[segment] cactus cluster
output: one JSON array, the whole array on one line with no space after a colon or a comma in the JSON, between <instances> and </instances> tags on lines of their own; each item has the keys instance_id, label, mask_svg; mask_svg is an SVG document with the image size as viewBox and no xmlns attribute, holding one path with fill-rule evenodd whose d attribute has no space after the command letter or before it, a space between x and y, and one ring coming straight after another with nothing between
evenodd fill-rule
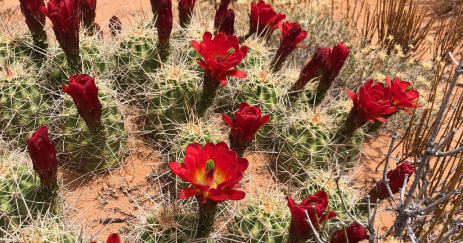
<instances>
[{"instance_id":1,"label":"cactus cluster","mask_svg":"<svg viewBox=\"0 0 463 243\"><path fill-rule=\"evenodd\" d=\"M52 22L58 45L38 46L46 55L38 55L38 49L31 44L43 40L34 35L24 34L12 37L2 35L0 45L0 138L22 148L38 128L45 125L50 129L50 137L34 138L36 150L43 146L56 147L59 162L79 171L93 175L122 167L130 151L128 144L129 134L125 129L127 118L137 113L139 123L133 125L146 145L159 149L163 162L156 169L165 171L163 180L180 199L194 198L184 210L173 209L143 217L143 232L136 236L140 242L190 242L199 238L224 237L226 242L299 243L311 237L303 210L315 203L318 211L310 212L309 219L323 227L323 236L327 241L338 224L351 222L340 202L341 195L351 211L357 213L356 198L360 193L349 185L347 175L341 179L342 194L337 192L332 176L356 165L363 138L363 126L376 120L382 121L403 109L390 93L390 84L370 81L364 86L363 75L372 75L371 69L361 73L354 61L364 54L352 43L326 41L316 46L312 42L307 49L296 49L308 36L315 43L322 42L314 29L316 24L340 26L311 11L297 16L283 24L284 14L275 12L272 6L262 1L251 4L249 30L246 36L235 36L235 24L235 11L228 8L229 1L223 0L216 12L214 23L194 10L195 1L180 1L181 29L172 32L172 0L160 0L158 6L153 2L153 13L130 26L124 25L114 17L110 21L112 36L101 36L91 27L94 20L85 21L85 31L79 31L79 8L69 4L69 17L73 22L65 27L55 24L59 9L54 4L75 3L74 0L57 0L40 9ZM12 225L26 221L24 207L39 216L44 210L53 213L53 204L39 203L51 199L52 189L41 191L34 180L33 171L24 165L18 165L1 175L0 205L2 209L1 227L9 230ZM245 152L253 150L268 154L271 172L282 186L276 198L249 198L244 190L251 174ZM43 174L57 159L36 155L29 147L35 170L44 183L51 183L56 187L56 173ZM63 239L58 233L49 241L74 242L72 235ZM232 207L228 200L244 200L239 207ZM282 33L278 43L274 33L279 26ZM222 225L220 232L213 230L216 224ZM415 106L416 99L411 99L408 107ZM356 72L363 78L354 82ZM375 95L364 96L362 92L370 92ZM348 89L360 88L356 94ZM57 233L62 228L53 226ZM283 189L288 197L282 198Z\"/></svg>"}]
</instances>

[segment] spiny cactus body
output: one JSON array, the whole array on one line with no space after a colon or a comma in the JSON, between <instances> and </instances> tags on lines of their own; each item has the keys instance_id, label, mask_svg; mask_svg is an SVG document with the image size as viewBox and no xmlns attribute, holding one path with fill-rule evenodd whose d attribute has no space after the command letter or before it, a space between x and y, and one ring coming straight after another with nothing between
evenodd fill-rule
<instances>
[{"instance_id":1,"label":"spiny cactus body","mask_svg":"<svg viewBox=\"0 0 463 243\"><path fill-rule=\"evenodd\" d=\"M195 227L197 219L193 215L186 213L179 213L181 212L174 213L167 210L157 215L150 216L147 220L148 225L139 240L144 243L185 243L190 242L194 239Z\"/></svg>"},{"instance_id":2,"label":"spiny cactus body","mask_svg":"<svg viewBox=\"0 0 463 243\"><path fill-rule=\"evenodd\" d=\"M118 36L119 43L119 47L115 55L115 60L119 70L117 72L119 87L121 91L125 92L129 89L134 89L133 93L139 91L143 91L142 85L148 82L147 74L156 70L159 66L156 47L157 41L157 35L154 29L141 27L130 30L126 33L125 32Z\"/></svg>"},{"instance_id":3,"label":"spiny cactus body","mask_svg":"<svg viewBox=\"0 0 463 243\"><path fill-rule=\"evenodd\" d=\"M0 35L0 70L4 69L6 64L8 66L18 62L27 62L31 60L31 56L33 51L32 39L30 35L22 33L15 33L12 36L11 33L4 33Z\"/></svg>"},{"instance_id":4,"label":"spiny cactus body","mask_svg":"<svg viewBox=\"0 0 463 243\"><path fill-rule=\"evenodd\" d=\"M302 118L299 117L289 122L289 128L284 129L279 136L282 142L277 159L277 165L285 173L302 179L307 172L306 171L311 168L326 168L330 153L329 149L331 133L329 128L323 123L317 122L315 117L309 118L310 117Z\"/></svg>"},{"instance_id":5,"label":"spiny cactus body","mask_svg":"<svg viewBox=\"0 0 463 243\"><path fill-rule=\"evenodd\" d=\"M50 120L50 113L49 98L45 94L45 90L36 79L18 64L10 67L6 70L0 72L0 134L5 139L19 139L18 142L25 146L25 142L40 125L48 124Z\"/></svg>"},{"instance_id":6,"label":"spiny cactus body","mask_svg":"<svg viewBox=\"0 0 463 243\"><path fill-rule=\"evenodd\" d=\"M155 139L165 142L170 139L177 131L180 122L186 122L189 118L194 117L196 112L195 107L197 88L197 83L198 79L194 72L190 72L184 65L167 65L152 76L153 80L153 89L147 94L148 104L147 112L148 112L147 130L152 134Z\"/></svg>"},{"instance_id":7,"label":"spiny cactus body","mask_svg":"<svg viewBox=\"0 0 463 243\"><path fill-rule=\"evenodd\" d=\"M127 141L127 133L124 127L124 123L123 118L118 110L119 103L103 83L98 83L99 91L99 97L102 107L101 129L96 132L91 130L79 115L76 107L71 98L66 96L64 100L64 106L61 113L57 133L59 133L60 142L56 145L59 150L63 151L66 160L71 162L73 166L84 172L100 173L108 169L119 168L128 152Z\"/></svg>"},{"instance_id":8,"label":"spiny cactus body","mask_svg":"<svg viewBox=\"0 0 463 243\"><path fill-rule=\"evenodd\" d=\"M270 199L262 200L251 199L246 207L237 213L229 225L229 231L232 235L232 240L227 242L269 243L284 243L287 236L287 229L290 223L290 215L285 203L277 203Z\"/></svg>"},{"instance_id":9,"label":"spiny cactus body","mask_svg":"<svg viewBox=\"0 0 463 243\"><path fill-rule=\"evenodd\" d=\"M245 80L240 82L238 89L239 93L235 101L235 107L237 108L242 102L246 102L251 105L258 105L262 112L262 114L268 114L272 117L270 121L259 129L255 139L257 146L261 149L271 149L271 145L275 145L277 131L281 128L281 119L280 119L285 111L283 104L284 104L283 98L283 89L277 81L278 76L264 67L263 69L258 68L248 71L248 78Z\"/></svg>"},{"instance_id":10,"label":"spiny cactus body","mask_svg":"<svg viewBox=\"0 0 463 243\"><path fill-rule=\"evenodd\" d=\"M53 214L55 211L55 204L54 200L56 196L55 192L51 189L41 187L33 170L24 165L15 165L7 169L0 177L0 227L3 229L0 233L1 238L4 234L3 230L7 231L26 225L37 217L42 214Z\"/></svg>"}]
</instances>

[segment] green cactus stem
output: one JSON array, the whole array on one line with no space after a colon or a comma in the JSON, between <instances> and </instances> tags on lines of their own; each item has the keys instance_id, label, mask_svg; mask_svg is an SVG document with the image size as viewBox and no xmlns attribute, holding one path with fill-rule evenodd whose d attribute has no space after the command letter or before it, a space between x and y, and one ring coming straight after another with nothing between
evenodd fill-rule
<instances>
[{"instance_id":1,"label":"green cactus stem","mask_svg":"<svg viewBox=\"0 0 463 243\"><path fill-rule=\"evenodd\" d=\"M206 238L210 233L212 231L213 225L217 210L217 207L218 203L211 200L212 199L207 199L206 203L199 203L199 215L197 232L196 239L202 238Z\"/></svg>"},{"instance_id":2,"label":"green cactus stem","mask_svg":"<svg viewBox=\"0 0 463 243\"><path fill-rule=\"evenodd\" d=\"M158 43L156 47L157 47L157 51L161 61L159 64L160 67L162 63L165 63L170 53L170 45L168 42L167 44L163 46L159 43Z\"/></svg>"},{"instance_id":3,"label":"green cactus stem","mask_svg":"<svg viewBox=\"0 0 463 243\"><path fill-rule=\"evenodd\" d=\"M205 74L204 76L203 89L202 95L198 105L197 107L197 111L198 117L204 117L208 108L211 107L215 99L217 91L220 85L220 84L216 79Z\"/></svg>"},{"instance_id":4,"label":"green cactus stem","mask_svg":"<svg viewBox=\"0 0 463 243\"><path fill-rule=\"evenodd\" d=\"M42 35L33 35L33 43L34 45L32 57L33 61L39 66L42 64L46 55L45 54L48 48L48 43L47 36L45 33Z\"/></svg>"}]
</instances>

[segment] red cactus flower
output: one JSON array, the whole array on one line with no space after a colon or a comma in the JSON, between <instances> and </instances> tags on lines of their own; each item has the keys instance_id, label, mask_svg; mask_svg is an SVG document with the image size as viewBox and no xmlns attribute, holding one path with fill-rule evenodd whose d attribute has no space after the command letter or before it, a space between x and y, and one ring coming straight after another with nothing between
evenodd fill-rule
<instances>
[{"instance_id":1,"label":"red cactus flower","mask_svg":"<svg viewBox=\"0 0 463 243\"><path fill-rule=\"evenodd\" d=\"M227 83L226 76L232 76L238 78L246 78L247 76L246 72L232 68L238 65L247 54L248 50L247 46L239 47L239 39L235 36L230 36L220 33L212 39L212 35L209 31L203 34L203 42L200 43L194 40L190 42L192 46L205 60L197 59L199 65L206 70L206 75L217 80L224 87Z\"/></svg>"},{"instance_id":2,"label":"red cactus flower","mask_svg":"<svg viewBox=\"0 0 463 243\"><path fill-rule=\"evenodd\" d=\"M411 114L412 112L405 108L412 108L417 107L416 103L419 96L419 92L413 89L413 88L409 82L403 81L397 78L393 79L390 83L388 77L386 77L386 82L388 87L390 87L393 98L392 105L396 106L399 109L401 109ZM419 104L418 107L422 107Z\"/></svg>"},{"instance_id":3,"label":"red cactus flower","mask_svg":"<svg viewBox=\"0 0 463 243\"><path fill-rule=\"evenodd\" d=\"M43 185L50 187L52 185L56 182L56 179L58 167L58 163L56 157L56 150L54 145L52 141L48 136L48 128L45 126L40 126L28 141L27 143L28 149L29 154L33 164L33 168L40 178Z\"/></svg>"},{"instance_id":4,"label":"red cactus flower","mask_svg":"<svg viewBox=\"0 0 463 243\"><path fill-rule=\"evenodd\" d=\"M230 3L230 0L221 0L221 2L219 6L219 8L215 7L216 11L216 13L214 19L214 28L217 32L218 31L224 22L225 18L225 17L227 14L227 9Z\"/></svg>"},{"instance_id":5,"label":"red cactus flower","mask_svg":"<svg viewBox=\"0 0 463 243\"><path fill-rule=\"evenodd\" d=\"M230 150L225 142L221 142L217 144L208 143L203 147L197 143L193 143L187 146L184 163L170 162L169 166L172 172L187 182L191 183L192 187L182 189L179 198L184 199L194 196L196 196L199 202L205 203L208 198L215 202L222 202L226 200L242 200L245 196L245 192L236 189L241 187L239 182L243 176L243 172L248 168L248 160L243 158L238 158L235 152Z\"/></svg>"},{"instance_id":6,"label":"red cactus flower","mask_svg":"<svg viewBox=\"0 0 463 243\"><path fill-rule=\"evenodd\" d=\"M50 0L48 4L46 9L44 5L40 7L41 12L47 16L51 21L53 25L53 29L57 40L60 46L63 50L66 55L71 62L79 62L79 4L80 4L79 0Z\"/></svg>"},{"instance_id":7,"label":"red cactus flower","mask_svg":"<svg viewBox=\"0 0 463 243\"><path fill-rule=\"evenodd\" d=\"M102 106L98 98L98 89L93 78L85 74L79 75L72 75L69 80L69 87L65 85L62 85L63 91L71 96L73 100L75 105L77 106L79 115L84 119L87 125L94 126L100 125L100 122L102 114Z\"/></svg>"},{"instance_id":8,"label":"red cactus flower","mask_svg":"<svg viewBox=\"0 0 463 243\"><path fill-rule=\"evenodd\" d=\"M389 181L389 186L393 194L399 192L403 185L405 178L405 174L408 174L409 176L407 180L408 181L414 172L414 167L407 163L403 163L395 169L388 172L387 174L387 178ZM372 202L376 202L378 198L381 200L390 197L387 189L385 184L380 180L373 189L369 193Z\"/></svg>"},{"instance_id":9,"label":"red cactus flower","mask_svg":"<svg viewBox=\"0 0 463 243\"><path fill-rule=\"evenodd\" d=\"M94 26L93 25L95 21L96 14L95 12L96 8L97 0L80 0L80 8L83 25L86 29L89 29Z\"/></svg>"},{"instance_id":10,"label":"red cactus flower","mask_svg":"<svg viewBox=\"0 0 463 243\"><path fill-rule=\"evenodd\" d=\"M323 64L323 61L326 55L328 55L330 48L319 48L312 58L302 70L298 79L292 87L293 92L294 91L299 90L303 90L305 85L311 81L316 75L320 68Z\"/></svg>"},{"instance_id":11,"label":"red cactus flower","mask_svg":"<svg viewBox=\"0 0 463 243\"><path fill-rule=\"evenodd\" d=\"M336 231L330 241L330 243L343 243L347 242L352 243L357 243L363 240L365 240L369 239L369 235L367 233L366 235L366 230L364 227L357 223L353 223L352 225L344 229L343 229ZM347 236L347 241L346 238L346 234Z\"/></svg>"},{"instance_id":12,"label":"red cactus flower","mask_svg":"<svg viewBox=\"0 0 463 243\"><path fill-rule=\"evenodd\" d=\"M386 119L380 116L383 115L392 113L397 110L397 107L391 105L393 98L391 94L391 90L389 87L385 87L383 83L379 83L373 84L373 80L369 80L365 85L360 88L358 95L354 94L351 90L346 90L346 92L350 97L353 101L354 105L349 114L346 124L348 128L354 131L368 122L369 121L372 125L375 120L385 123Z\"/></svg>"},{"instance_id":13,"label":"red cactus flower","mask_svg":"<svg viewBox=\"0 0 463 243\"><path fill-rule=\"evenodd\" d=\"M257 106L250 106L248 103L244 102L240 104L238 112L235 112L235 119L233 120L228 116L224 114L222 115L224 122L228 124L231 128L231 132L229 136L230 139L231 149L237 153L239 158L243 156L245 150L251 142L255 136L259 128L266 124L271 118L269 114L262 116L261 109Z\"/></svg>"},{"instance_id":14,"label":"red cactus flower","mask_svg":"<svg viewBox=\"0 0 463 243\"><path fill-rule=\"evenodd\" d=\"M122 23L117 16L112 16L110 20L109 21L109 28L112 35L114 36L121 33L122 27Z\"/></svg>"},{"instance_id":15,"label":"red cactus flower","mask_svg":"<svg viewBox=\"0 0 463 243\"><path fill-rule=\"evenodd\" d=\"M41 37L46 36L44 29L46 19L44 14L40 11L40 7L44 7L44 1L42 0L20 0L20 5L21 11L25 18L25 21L29 29L34 36Z\"/></svg>"},{"instance_id":16,"label":"red cactus flower","mask_svg":"<svg viewBox=\"0 0 463 243\"><path fill-rule=\"evenodd\" d=\"M168 44L173 24L172 5L172 4L171 0L161 0L160 5L156 26L158 31L158 36L160 45L164 47L167 43Z\"/></svg>"},{"instance_id":17,"label":"red cactus flower","mask_svg":"<svg viewBox=\"0 0 463 243\"><path fill-rule=\"evenodd\" d=\"M279 48L277 52L273 61L273 65L278 69L280 69L287 56L297 48L306 48L306 46L297 46L302 40L306 38L307 34L307 31L304 31L299 23L291 23L288 21L282 24L279 24L279 28L283 35L283 37L278 36L281 40Z\"/></svg>"},{"instance_id":18,"label":"red cactus flower","mask_svg":"<svg viewBox=\"0 0 463 243\"><path fill-rule=\"evenodd\" d=\"M115 233L113 233L109 235L107 239L106 243L121 243L121 240L119 235Z\"/></svg>"},{"instance_id":19,"label":"red cactus flower","mask_svg":"<svg viewBox=\"0 0 463 243\"><path fill-rule=\"evenodd\" d=\"M196 0L180 0L178 3L179 18L181 27L184 28L190 23L191 18L193 11L194 6L196 2Z\"/></svg>"},{"instance_id":20,"label":"red cactus flower","mask_svg":"<svg viewBox=\"0 0 463 243\"><path fill-rule=\"evenodd\" d=\"M257 32L257 38L264 38L268 39L273 32L278 26L282 20L286 17L284 14L280 14L274 11L272 6L269 4L265 4L265 2L261 0L256 4L251 2L251 13L249 14L250 18L250 30L246 38Z\"/></svg>"},{"instance_id":21,"label":"red cactus flower","mask_svg":"<svg viewBox=\"0 0 463 243\"><path fill-rule=\"evenodd\" d=\"M291 196L288 196L288 206L291 212L291 223L289 231L290 242L306 242L312 232L310 226L306 220L306 216L305 211L307 211L312 224L315 228L318 226L317 221L321 223L329 219L336 217L336 212L332 211L324 213L328 206L328 196L325 191L319 190L315 194L304 199L300 205L296 205Z\"/></svg>"}]
</instances>

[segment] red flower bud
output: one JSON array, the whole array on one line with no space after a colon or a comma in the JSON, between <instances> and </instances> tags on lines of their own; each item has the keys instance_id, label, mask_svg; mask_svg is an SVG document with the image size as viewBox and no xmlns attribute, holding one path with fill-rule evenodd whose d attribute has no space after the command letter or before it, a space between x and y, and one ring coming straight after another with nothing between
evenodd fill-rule
<instances>
[{"instance_id":1,"label":"red flower bud","mask_svg":"<svg viewBox=\"0 0 463 243\"><path fill-rule=\"evenodd\" d=\"M325 57L324 57L322 66L320 68L320 73L321 75L319 84L316 92L316 96L320 103L325 96L328 90L339 73L344 63L348 56L350 51L344 44L344 42L340 42L338 45L334 46L332 50L328 48Z\"/></svg>"},{"instance_id":2,"label":"red flower bud","mask_svg":"<svg viewBox=\"0 0 463 243\"><path fill-rule=\"evenodd\" d=\"M235 119L233 120L228 116L224 114L222 115L224 122L228 124L231 128L231 132L229 136L231 147L231 149L237 153L239 158L243 156L245 150L251 142L257 132L259 128L266 124L271 118L269 114L262 116L261 109L257 106L251 106L245 102L240 104L238 112L235 112Z\"/></svg>"},{"instance_id":3,"label":"red flower bud","mask_svg":"<svg viewBox=\"0 0 463 243\"><path fill-rule=\"evenodd\" d=\"M20 0L20 5L21 11L25 18L25 21L29 29L34 36L41 37L46 36L46 34L44 30L45 22L46 19L44 14L40 11L40 7L44 7L45 6L43 0Z\"/></svg>"},{"instance_id":4,"label":"red flower bud","mask_svg":"<svg viewBox=\"0 0 463 243\"><path fill-rule=\"evenodd\" d=\"M230 36L234 34L234 28L235 14L233 10L231 9L229 9L226 13L226 14L223 20L222 25L220 25L219 31L220 33L224 33Z\"/></svg>"},{"instance_id":5,"label":"red flower bud","mask_svg":"<svg viewBox=\"0 0 463 243\"><path fill-rule=\"evenodd\" d=\"M312 58L303 69L300 74L299 78L293 86L292 90L302 90L306 84L312 80L316 75L320 68L323 64L323 61L326 55L328 55L330 48L319 48Z\"/></svg>"},{"instance_id":6,"label":"red flower bud","mask_svg":"<svg viewBox=\"0 0 463 243\"><path fill-rule=\"evenodd\" d=\"M387 174L387 178L389 181L389 186L393 194L399 192L403 185L405 178L405 174L409 175L407 183L414 172L414 167L407 163L403 163L395 169L388 172ZM383 200L384 199L390 197L387 189L385 184L380 180L373 189L369 193L371 202L377 203L376 202L377 199Z\"/></svg>"},{"instance_id":7,"label":"red flower bud","mask_svg":"<svg viewBox=\"0 0 463 243\"><path fill-rule=\"evenodd\" d=\"M393 79L390 83L388 77L386 77L387 86L391 88L391 93L393 97L392 105L396 106L399 109L401 109L411 114L411 112L405 108L412 108L417 107L416 103L419 96L419 92L413 89L413 88L409 82L403 81L397 78ZM419 104L418 107L422 107Z\"/></svg>"},{"instance_id":8,"label":"red flower bud","mask_svg":"<svg viewBox=\"0 0 463 243\"><path fill-rule=\"evenodd\" d=\"M279 69L286 58L294 49L299 48L306 48L306 46L297 46L302 40L306 38L307 34L307 31L304 31L299 23L291 23L287 20L286 22L278 26L283 35L282 37L278 36L281 40L279 48L277 52L273 61L273 65Z\"/></svg>"},{"instance_id":9,"label":"red flower bud","mask_svg":"<svg viewBox=\"0 0 463 243\"><path fill-rule=\"evenodd\" d=\"M50 0L48 3L48 9L43 6L40 8L41 12L47 16L51 21L53 25L53 29L57 40L60 46L63 50L67 57L74 60L79 57L79 0Z\"/></svg>"},{"instance_id":10,"label":"red flower bud","mask_svg":"<svg viewBox=\"0 0 463 243\"><path fill-rule=\"evenodd\" d=\"M113 233L109 235L107 239L106 243L121 243L121 240L119 235L115 233Z\"/></svg>"},{"instance_id":11,"label":"red flower bud","mask_svg":"<svg viewBox=\"0 0 463 243\"><path fill-rule=\"evenodd\" d=\"M268 39L273 32L278 26L282 20L286 17L284 14L279 14L275 12L270 4L265 4L265 2L261 0L256 4L251 2L251 13L249 14L250 18L250 30L247 36L248 37L257 32L257 38L264 38Z\"/></svg>"},{"instance_id":12,"label":"red flower bud","mask_svg":"<svg viewBox=\"0 0 463 243\"><path fill-rule=\"evenodd\" d=\"M161 0L159 10L156 26L158 31L158 36L159 42L161 46L165 46L169 41L170 36L173 24L172 5L172 4L171 0Z\"/></svg>"},{"instance_id":13,"label":"red flower bud","mask_svg":"<svg viewBox=\"0 0 463 243\"><path fill-rule=\"evenodd\" d=\"M239 39L235 36L228 36L225 34L220 33L212 39L212 35L209 31L203 34L203 42L191 41L192 47L206 60L197 59L199 65L206 70L206 75L216 79L224 87L227 83L226 76L232 76L238 78L246 78L247 76L246 72L235 69L230 69L238 65L247 54L248 50L247 46L239 47Z\"/></svg>"},{"instance_id":14,"label":"red flower bud","mask_svg":"<svg viewBox=\"0 0 463 243\"><path fill-rule=\"evenodd\" d=\"M95 34L97 34L100 39L103 39L104 35L103 31L100 26L96 23L94 23L93 26L93 30Z\"/></svg>"},{"instance_id":15,"label":"red flower bud","mask_svg":"<svg viewBox=\"0 0 463 243\"><path fill-rule=\"evenodd\" d=\"M216 6L216 12L214 20L214 29L217 31L222 32L220 31L219 31L225 20L225 16L227 15L227 9L230 3L230 0L221 0L218 10Z\"/></svg>"},{"instance_id":16,"label":"red flower bud","mask_svg":"<svg viewBox=\"0 0 463 243\"><path fill-rule=\"evenodd\" d=\"M48 136L48 128L45 126L40 126L37 130L27 142L29 154L33 164L33 168L39 176L41 180L42 184L49 187L56 182L56 179L58 167L58 163L56 157L56 150L54 145L52 141Z\"/></svg>"},{"instance_id":17,"label":"red flower bud","mask_svg":"<svg viewBox=\"0 0 463 243\"><path fill-rule=\"evenodd\" d=\"M356 96L351 90L346 90L346 92L350 97L354 104L350 112L346 122L346 129L350 131L354 131L368 122L369 121L372 125L375 120L385 123L386 119L380 116L383 115L392 113L397 110L397 107L391 105L393 98L391 94L391 90L389 87L385 87L383 83L379 83L373 84L373 80L369 80L365 85L361 87L359 92Z\"/></svg>"},{"instance_id":18,"label":"red flower bud","mask_svg":"<svg viewBox=\"0 0 463 243\"><path fill-rule=\"evenodd\" d=\"M170 162L169 167L171 171L184 180L190 183L192 187L182 189L178 199L185 199L191 197L196 196L200 203L206 203L208 198L215 202L222 202L226 200L242 200L245 196L245 192L238 190L242 185L238 182L243 178L243 173L247 168L249 164L246 158L237 158L236 152L230 151L226 143L222 142L216 144L208 143L203 147L197 143L189 144L186 148L186 153L184 163Z\"/></svg>"},{"instance_id":19,"label":"red flower bud","mask_svg":"<svg viewBox=\"0 0 463 243\"><path fill-rule=\"evenodd\" d=\"M290 242L306 242L312 232L309 224L306 220L306 216L305 211L307 211L312 224L316 229L318 225L316 220L321 223L329 219L336 217L336 212L330 211L325 213L325 211L328 206L328 196L325 191L319 190L312 196L310 196L303 200L301 204L297 205L289 195L288 198L288 206L291 212L291 224L289 230L289 234Z\"/></svg>"},{"instance_id":20,"label":"red flower bud","mask_svg":"<svg viewBox=\"0 0 463 243\"><path fill-rule=\"evenodd\" d=\"M96 13L95 13L97 1L95 0L80 0L80 8L82 19L83 24L86 29L93 27L93 23L95 22Z\"/></svg>"},{"instance_id":21,"label":"red flower bud","mask_svg":"<svg viewBox=\"0 0 463 243\"><path fill-rule=\"evenodd\" d=\"M72 75L69 80L69 87L65 85L62 85L63 91L71 96L73 100L75 105L77 106L79 115L84 119L87 125L94 126L100 125L100 122L102 114L102 106L98 98L98 89L93 78L85 74L79 75Z\"/></svg>"},{"instance_id":22,"label":"red flower bud","mask_svg":"<svg viewBox=\"0 0 463 243\"><path fill-rule=\"evenodd\" d=\"M196 2L196 0L180 0L178 3L179 18L181 27L184 28L190 23L191 18L193 11L194 6Z\"/></svg>"},{"instance_id":23,"label":"red flower bud","mask_svg":"<svg viewBox=\"0 0 463 243\"><path fill-rule=\"evenodd\" d=\"M157 16L159 11L161 0L150 0L150 2L152 9L153 14L155 19L156 19Z\"/></svg>"},{"instance_id":24,"label":"red flower bud","mask_svg":"<svg viewBox=\"0 0 463 243\"><path fill-rule=\"evenodd\" d=\"M352 225L346 228L345 227L345 233L343 229L336 231L330 241L330 243L343 243L347 242L352 243L357 243L360 241L364 240L369 239L369 235L366 232L365 228L361 226L361 225L357 223L353 223ZM347 235L347 241L345 236L345 235Z\"/></svg>"},{"instance_id":25,"label":"red flower bud","mask_svg":"<svg viewBox=\"0 0 463 243\"><path fill-rule=\"evenodd\" d=\"M110 20L109 21L109 28L112 35L114 36L121 33L122 25L122 23L117 16L112 16Z\"/></svg>"}]
</instances>

